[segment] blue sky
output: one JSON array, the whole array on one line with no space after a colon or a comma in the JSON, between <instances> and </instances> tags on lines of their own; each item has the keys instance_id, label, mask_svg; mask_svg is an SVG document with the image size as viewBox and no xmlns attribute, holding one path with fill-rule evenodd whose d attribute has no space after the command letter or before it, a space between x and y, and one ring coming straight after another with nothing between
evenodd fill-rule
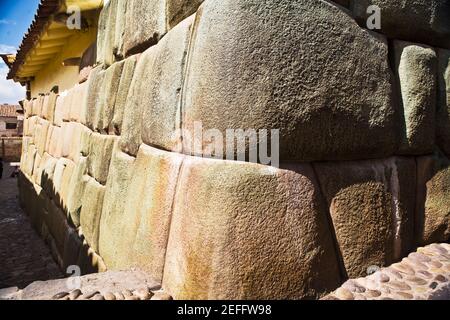
<instances>
[{"instance_id":1,"label":"blue sky","mask_svg":"<svg viewBox=\"0 0 450 320\"><path fill-rule=\"evenodd\" d=\"M0 0L0 53L14 53L20 44L24 34L28 29L34 18L40 0ZM11 81L6 81L6 76L8 69L6 65L1 60L0 65L0 103L17 103L17 101L23 99L25 95L25 89Z\"/></svg>"}]
</instances>

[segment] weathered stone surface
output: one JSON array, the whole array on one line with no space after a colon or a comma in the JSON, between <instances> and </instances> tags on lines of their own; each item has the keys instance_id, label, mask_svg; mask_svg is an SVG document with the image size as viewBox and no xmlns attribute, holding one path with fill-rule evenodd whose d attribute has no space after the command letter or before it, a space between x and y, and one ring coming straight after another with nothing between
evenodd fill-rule
<instances>
[{"instance_id":1,"label":"weathered stone surface","mask_svg":"<svg viewBox=\"0 0 450 320\"><path fill-rule=\"evenodd\" d=\"M436 112L437 74L437 57L433 48L400 41L394 41L394 47L396 58L396 68L401 94L401 101L403 108L405 127L399 153L404 154L426 154L433 152L436 132L436 124L435 126Z\"/></svg>"},{"instance_id":2,"label":"weathered stone surface","mask_svg":"<svg viewBox=\"0 0 450 320\"><path fill-rule=\"evenodd\" d=\"M166 0L166 4L168 27L170 29L174 27L183 20L197 11L198 7L202 4L204 0Z\"/></svg>"},{"instance_id":3,"label":"weathered stone surface","mask_svg":"<svg viewBox=\"0 0 450 320\"><path fill-rule=\"evenodd\" d=\"M36 146L32 144L28 144L28 150L25 155L23 162L23 165L21 165L21 169L28 177L32 176L33 172L34 164L34 160L36 156L37 152Z\"/></svg>"},{"instance_id":4,"label":"weathered stone surface","mask_svg":"<svg viewBox=\"0 0 450 320\"><path fill-rule=\"evenodd\" d=\"M92 133L90 140L90 151L87 160L88 172L90 176L97 180L100 184L105 185L107 180L112 153L114 145L118 138L114 136L102 135L98 133Z\"/></svg>"},{"instance_id":5,"label":"weathered stone surface","mask_svg":"<svg viewBox=\"0 0 450 320\"><path fill-rule=\"evenodd\" d=\"M58 96L55 103L54 123L54 125L61 127L63 121L64 103L64 98L62 95L58 95Z\"/></svg>"},{"instance_id":6,"label":"weathered stone surface","mask_svg":"<svg viewBox=\"0 0 450 320\"><path fill-rule=\"evenodd\" d=\"M74 133L75 123L71 122L64 122L61 127L62 131L62 157L69 158L70 153L71 153L73 138Z\"/></svg>"},{"instance_id":7,"label":"weathered stone surface","mask_svg":"<svg viewBox=\"0 0 450 320\"><path fill-rule=\"evenodd\" d=\"M192 16L181 23L169 32L156 46L154 62L153 66L147 66L149 72L145 73L147 95L143 106L142 129L142 139L145 144L168 150L172 150L180 144L181 117L180 110L181 97L180 93L183 85L184 73L191 29L195 17Z\"/></svg>"},{"instance_id":8,"label":"weathered stone surface","mask_svg":"<svg viewBox=\"0 0 450 320\"><path fill-rule=\"evenodd\" d=\"M80 227L80 215L82 204L83 196L86 185L89 178L87 175L87 157L80 157L74 169L67 194L67 211L69 216L72 223L75 227Z\"/></svg>"},{"instance_id":9,"label":"weathered stone surface","mask_svg":"<svg viewBox=\"0 0 450 320\"><path fill-rule=\"evenodd\" d=\"M80 151L81 155L86 156L88 156L90 152L91 140L91 138L93 134L92 130L87 127L83 125L81 129L80 147Z\"/></svg>"},{"instance_id":10,"label":"weathered stone surface","mask_svg":"<svg viewBox=\"0 0 450 320\"><path fill-rule=\"evenodd\" d=\"M104 64L106 59L107 54L106 49L107 51L108 33L108 25L110 16L111 8L111 1L107 1L103 6L101 10L99 15L97 35L97 53L96 55L98 64Z\"/></svg>"},{"instance_id":11,"label":"weathered stone surface","mask_svg":"<svg viewBox=\"0 0 450 320\"><path fill-rule=\"evenodd\" d=\"M44 153L47 140L47 135L50 124L47 120L41 119L40 118L38 122L36 125L35 135L35 139L34 139L38 152L41 157Z\"/></svg>"},{"instance_id":12,"label":"weathered stone surface","mask_svg":"<svg viewBox=\"0 0 450 320\"><path fill-rule=\"evenodd\" d=\"M142 142L141 131L142 119L144 106L142 102L149 101L149 97L151 92L147 86L149 82L147 75L151 73L152 68L154 67L155 51L155 45L145 51L139 58L130 87L128 97L126 101L122 127L122 132L119 143L121 150L135 157Z\"/></svg>"},{"instance_id":13,"label":"weathered stone surface","mask_svg":"<svg viewBox=\"0 0 450 320\"><path fill-rule=\"evenodd\" d=\"M396 111L392 99L392 75L388 63L388 47L385 39L360 28L353 19L338 7L322 1L308 0L267 2L226 0L219 2L204 2L197 14L192 47L186 81L183 106L184 113L183 128L192 132L195 121L201 121L204 129L219 129L224 136L227 129L280 129L280 159L311 160L343 160L389 156L396 150L398 137L395 120ZM192 153L192 147L184 144L185 152Z\"/></svg>"},{"instance_id":14,"label":"weathered stone surface","mask_svg":"<svg viewBox=\"0 0 450 320\"><path fill-rule=\"evenodd\" d=\"M161 283L168 237L172 206L179 171L183 156L178 154L165 152L142 144L135 161L120 153L122 163L115 170L121 171L119 179L129 180L126 204L122 203L114 210L109 212L109 216L104 217L102 221L100 252L109 268L116 269L123 269L133 267L137 267L147 272L157 281ZM134 161L134 172L126 171L125 164ZM122 214L118 209L123 208Z\"/></svg>"},{"instance_id":15,"label":"weathered stone surface","mask_svg":"<svg viewBox=\"0 0 450 320\"><path fill-rule=\"evenodd\" d=\"M184 159L178 184L171 226L164 274L163 287L176 299L292 299L318 297L340 283L340 272L322 197L312 167L307 164L289 165L283 170L254 164L193 158ZM240 289L236 292L236 283Z\"/></svg>"},{"instance_id":16,"label":"weathered stone surface","mask_svg":"<svg viewBox=\"0 0 450 320\"><path fill-rule=\"evenodd\" d=\"M72 89L70 89L65 91L61 94L62 98L62 102L63 106L62 111L62 119L67 122L70 121L70 116L71 106L73 99L74 98Z\"/></svg>"},{"instance_id":17,"label":"weathered stone surface","mask_svg":"<svg viewBox=\"0 0 450 320\"><path fill-rule=\"evenodd\" d=\"M81 84L77 84L74 88L71 89L73 98L72 98L70 106L70 112L69 116L71 121L79 122L81 118L82 108L83 101L85 101L88 88L88 84L89 83L85 82Z\"/></svg>"},{"instance_id":18,"label":"weathered stone surface","mask_svg":"<svg viewBox=\"0 0 450 320\"><path fill-rule=\"evenodd\" d=\"M37 98L33 99L32 114L41 117L42 115L42 110L44 99L44 95L39 95Z\"/></svg>"},{"instance_id":19,"label":"weathered stone surface","mask_svg":"<svg viewBox=\"0 0 450 320\"><path fill-rule=\"evenodd\" d=\"M60 192L60 204L64 211L65 212L67 213L67 209L68 195L71 188L71 182L73 174L75 170L76 166L74 162L68 159L62 176Z\"/></svg>"},{"instance_id":20,"label":"weathered stone surface","mask_svg":"<svg viewBox=\"0 0 450 320\"><path fill-rule=\"evenodd\" d=\"M447 0L405 0L401 1L393 0L351 0L351 6L356 19L360 22L362 26L366 27L367 18L372 14L367 14L367 8L371 5L377 5L381 10L381 32L385 34L390 38L399 39L428 44L440 47L450 48L450 25L448 22L450 19L450 6Z\"/></svg>"},{"instance_id":21,"label":"weathered stone surface","mask_svg":"<svg viewBox=\"0 0 450 320\"><path fill-rule=\"evenodd\" d=\"M39 169L42 157L39 153L38 151L34 159L33 167L33 171L31 177L32 182L35 183L37 182L37 174L39 173Z\"/></svg>"},{"instance_id":22,"label":"weathered stone surface","mask_svg":"<svg viewBox=\"0 0 450 320\"><path fill-rule=\"evenodd\" d=\"M55 93L51 92L50 94L46 95L43 105L43 109L42 114L43 112L43 118L44 118L52 123L53 123L57 96Z\"/></svg>"},{"instance_id":23,"label":"weathered stone surface","mask_svg":"<svg viewBox=\"0 0 450 320\"><path fill-rule=\"evenodd\" d=\"M32 176L34 176L33 180L36 181L34 182L43 188L46 181L47 180L45 176L45 169L51 166L56 164L56 159L47 153L44 153L40 161L39 166Z\"/></svg>"},{"instance_id":24,"label":"weathered stone surface","mask_svg":"<svg viewBox=\"0 0 450 320\"><path fill-rule=\"evenodd\" d=\"M117 7L115 21L114 41L113 48L113 54L115 55L116 59L120 60L124 58L123 45L123 39L125 31L127 4L127 0L113 0L117 2Z\"/></svg>"},{"instance_id":25,"label":"weathered stone surface","mask_svg":"<svg viewBox=\"0 0 450 320\"><path fill-rule=\"evenodd\" d=\"M55 158L50 156L45 162L45 163L42 167L41 165L42 169L41 177L38 182L38 184L48 193L46 194L52 195L54 192L53 187L54 189L53 182L53 176L57 162L58 160Z\"/></svg>"},{"instance_id":26,"label":"weathered stone surface","mask_svg":"<svg viewBox=\"0 0 450 320\"><path fill-rule=\"evenodd\" d=\"M120 135L122 130L122 125L124 114L125 107L131 82L133 77L136 64L137 60L137 56L135 55L124 60L124 63L119 85L117 92L115 104L114 113L112 124L113 130L115 134ZM120 2L124 2L123 0L119 0Z\"/></svg>"},{"instance_id":27,"label":"weathered stone surface","mask_svg":"<svg viewBox=\"0 0 450 320\"><path fill-rule=\"evenodd\" d=\"M106 188L104 202L100 224L99 252L111 268L118 264L120 257L117 252L123 248L118 244L123 239L118 231L122 229L123 225L124 213L128 197L129 188L134 169L135 158L128 155L115 148L113 152ZM138 175L144 174L140 172Z\"/></svg>"},{"instance_id":28,"label":"weathered stone surface","mask_svg":"<svg viewBox=\"0 0 450 320\"><path fill-rule=\"evenodd\" d=\"M51 134L49 146L49 154L50 154L54 157L59 158L61 157L62 149L59 148L59 142L61 135L62 137L61 128L57 126L53 126L53 129L51 130Z\"/></svg>"},{"instance_id":29,"label":"weathered stone surface","mask_svg":"<svg viewBox=\"0 0 450 320\"><path fill-rule=\"evenodd\" d=\"M439 85L438 96L437 123L437 144L446 155L450 157L450 50L438 49L438 81Z\"/></svg>"},{"instance_id":30,"label":"weathered stone surface","mask_svg":"<svg viewBox=\"0 0 450 320\"><path fill-rule=\"evenodd\" d=\"M52 143L53 128L54 130L55 126L51 123L53 122L49 122L49 126L47 131L47 135L45 145L45 149L44 147L45 152L49 153L50 151L50 147Z\"/></svg>"},{"instance_id":31,"label":"weathered stone surface","mask_svg":"<svg viewBox=\"0 0 450 320\"><path fill-rule=\"evenodd\" d=\"M347 273L351 277L358 277L367 274L368 267L377 266L386 266L410 252L413 245L414 217L416 182L416 166L413 158L390 158L385 160L373 160L357 162L327 162L314 164L320 184L328 204L337 240Z\"/></svg>"},{"instance_id":32,"label":"weathered stone surface","mask_svg":"<svg viewBox=\"0 0 450 320\"><path fill-rule=\"evenodd\" d=\"M83 131L88 128L83 126L83 125L79 123L74 122L70 124L72 125L72 130L71 145L69 151L68 158L75 162L78 162L79 158L81 155L81 142Z\"/></svg>"},{"instance_id":33,"label":"weathered stone surface","mask_svg":"<svg viewBox=\"0 0 450 320\"><path fill-rule=\"evenodd\" d=\"M123 48L126 56L144 51L145 49L154 44L166 33L166 16L165 1L155 0L134 0L127 2L126 19L126 24L123 42Z\"/></svg>"},{"instance_id":34,"label":"weathered stone surface","mask_svg":"<svg viewBox=\"0 0 450 320\"><path fill-rule=\"evenodd\" d=\"M27 118L24 120L23 135L28 137L32 137L33 135L34 124L36 120L35 121L36 117L32 116L28 118Z\"/></svg>"},{"instance_id":35,"label":"weathered stone surface","mask_svg":"<svg viewBox=\"0 0 450 320\"><path fill-rule=\"evenodd\" d=\"M101 216L102 210L105 191L105 187L103 186L93 179L89 179L86 185L85 190L83 197L83 204L81 210L80 219L80 223L86 240L92 249L96 252L98 252L99 230Z\"/></svg>"},{"instance_id":36,"label":"weathered stone surface","mask_svg":"<svg viewBox=\"0 0 450 320\"><path fill-rule=\"evenodd\" d=\"M24 115L26 119L27 119L32 116L32 108L33 104L32 100L25 100L24 103Z\"/></svg>"},{"instance_id":37,"label":"weathered stone surface","mask_svg":"<svg viewBox=\"0 0 450 320\"><path fill-rule=\"evenodd\" d=\"M109 67L106 71L100 99L102 100L101 109L97 110L97 130L101 132L106 133L113 132L112 127L112 122L114 115L116 101L116 97L118 93L119 85L123 68L124 66L124 61L115 63Z\"/></svg>"},{"instance_id":38,"label":"weathered stone surface","mask_svg":"<svg viewBox=\"0 0 450 320\"><path fill-rule=\"evenodd\" d=\"M81 113L80 118L81 123L85 124L89 128L93 131L97 110L101 101L100 97L101 87L104 80L105 72L100 65L92 70L88 82L88 87L87 91L86 98L83 104Z\"/></svg>"},{"instance_id":39,"label":"weathered stone surface","mask_svg":"<svg viewBox=\"0 0 450 320\"><path fill-rule=\"evenodd\" d=\"M418 245L424 245L436 242L448 242L450 239L450 160L440 152L430 156L426 156L417 158L418 170L418 191L416 213L416 233Z\"/></svg>"},{"instance_id":40,"label":"weathered stone surface","mask_svg":"<svg viewBox=\"0 0 450 320\"><path fill-rule=\"evenodd\" d=\"M61 198L61 193L63 181L64 171L68 164L69 164L70 160L65 158L60 158L58 160L54 170L53 177L53 188L54 192L55 193L51 194L51 198L54 198L56 203L60 203L59 202Z\"/></svg>"}]
</instances>

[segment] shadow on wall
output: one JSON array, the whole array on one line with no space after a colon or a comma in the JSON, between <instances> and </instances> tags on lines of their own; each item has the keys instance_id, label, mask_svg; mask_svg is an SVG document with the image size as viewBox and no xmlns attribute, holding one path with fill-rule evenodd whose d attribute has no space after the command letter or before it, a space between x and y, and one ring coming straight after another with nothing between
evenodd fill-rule
<instances>
[{"instance_id":1,"label":"shadow on wall","mask_svg":"<svg viewBox=\"0 0 450 320\"><path fill-rule=\"evenodd\" d=\"M69 276L73 273L68 273L69 266L78 266L81 275L93 273L102 272L106 270L102 260L89 246L82 235L77 232L71 219L65 214L66 208L62 205L60 197L57 193L53 181L46 172L42 172L41 183L44 188L39 187L31 182L24 173L20 173L18 181L20 193L19 195L20 205L29 216L33 227L45 241L49 247L53 257L64 273ZM45 190L51 190L50 194ZM71 268L71 272L77 271Z\"/></svg>"},{"instance_id":2,"label":"shadow on wall","mask_svg":"<svg viewBox=\"0 0 450 320\"><path fill-rule=\"evenodd\" d=\"M424 246L433 243L450 242L450 160L438 149L433 155L420 157L417 160L418 187L417 192L415 233L416 237L416 241L419 246Z\"/></svg>"}]
</instances>

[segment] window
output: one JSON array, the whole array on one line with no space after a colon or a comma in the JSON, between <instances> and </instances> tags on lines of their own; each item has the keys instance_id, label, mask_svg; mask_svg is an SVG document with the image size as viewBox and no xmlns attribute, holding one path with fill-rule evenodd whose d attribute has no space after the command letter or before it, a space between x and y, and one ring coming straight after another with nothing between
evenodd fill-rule
<instances>
[{"instance_id":1,"label":"window","mask_svg":"<svg viewBox=\"0 0 450 320\"><path fill-rule=\"evenodd\" d=\"M6 129L8 130L17 129L17 123L6 123Z\"/></svg>"}]
</instances>

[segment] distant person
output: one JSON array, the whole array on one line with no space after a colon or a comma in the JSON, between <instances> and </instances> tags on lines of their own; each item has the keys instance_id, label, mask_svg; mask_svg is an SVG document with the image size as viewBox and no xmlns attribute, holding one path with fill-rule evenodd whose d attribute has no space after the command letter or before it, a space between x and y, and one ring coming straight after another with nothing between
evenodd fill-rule
<instances>
[{"instance_id":1,"label":"distant person","mask_svg":"<svg viewBox=\"0 0 450 320\"><path fill-rule=\"evenodd\" d=\"M3 160L4 159L0 158L0 179L2 179L3 171Z\"/></svg>"}]
</instances>

